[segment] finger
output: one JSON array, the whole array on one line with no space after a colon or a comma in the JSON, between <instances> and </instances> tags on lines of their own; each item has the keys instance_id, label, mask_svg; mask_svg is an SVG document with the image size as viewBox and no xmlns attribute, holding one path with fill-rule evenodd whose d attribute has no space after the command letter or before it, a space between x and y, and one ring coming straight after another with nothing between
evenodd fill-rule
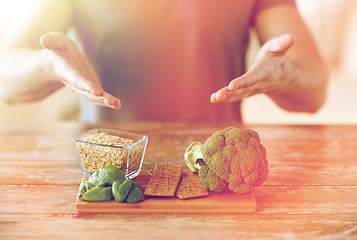
<instances>
[{"instance_id":1,"label":"finger","mask_svg":"<svg viewBox=\"0 0 357 240\"><path fill-rule=\"evenodd\" d=\"M220 101L224 101L225 100L227 96L228 89L229 88L225 87L221 89L216 92L216 100L220 102Z\"/></svg>"},{"instance_id":2,"label":"finger","mask_svg":"<svg viewBox=\"0 0 357 240\"><path fill-rule=\"evenodd\" d=\"M242 78L238 77L240 78L237 78L231 81L228 85L228 90L231 91L235 91L239 89L240 87L239 82L240 84L240 79Z\"/></svg>"},{"instance_id":3,"label":"finger","mask_svg":"<svg viewBox=\"0 0 357 240\"><path fill-rule=\"evenodd\" d=\"M267 51L271 54L276 55L284 55L291 46L293 46L296 40L295 36L293 34L287 33L288 34L284 34L279 37L275 39L272 39L270 43L268 43Z\"/></svg>"},{"instance_id":4,"label":"finger","mask_svg":"<svg viewBox=\"0 0 357 240\"><path fill-rule=\"evenodd\" d=\"M211 94L210 99L211 104L212 103L216 103L216 95L215 97L216 93L212 93L214 94Z\"/></svg>"},{"instance_id":5,"label":"finger","mask_svg":"<svg viewBox=\"0 0 357 240\"><path fill-rule=\"evenodd\" d=\"M225 95L227 96L223 99L217 99L216 94L217 93L214 93L212 94L210 99L211 103L221 103L234 102L236 98L238 101L240 98L233 95Z\"/></svg>"},{"instance_id":6,"label":"finger","mask_svg":"<svg viewBox=\"0 0 357 240\"><path fill-rule=\"evenodd\" d=\"M95 96L101 97L104 93L104 91L100 84L99 86L96 82L90 81L86 79L81 76L79 76L76 78L81 80L73 81L73 83L74 87L80 89L89 93ZM80 79L81 78L83 79Z\"/></svg>"},{"instance_id":7,"label":"finger","mask_svg":"<svg viewBox=\"0 0 357 240\"><path fill-rule=\"evenodd\" d=\"M45 48L54 51L67 53L71 51L78 51L78 49L76 45L68 36L63 33L57 32L51 32L45 34L41 36L40 40L40 44Z\"/></svg>"},{"instance_id":8,"label":"finger","mask_svg":"<svg viewBox=\"0 0 357 240\"><path fill-rule=\"evenodd\" d=\"M211 103L216 103L223 102L226 97L226 96L223 98L217 98L217 93L213 93L212 95L211 93L210 100Z\"/></svg>"},{"instance_id":9,"label":"finger","mask_svg":"<svg viewBox=\"0 0 357 240\"><path fill-rule=\"evenodd\" d=\"M116 109L119 109L121 106L121 101L110 94L105 92L100 96L98 96L94 95L89 92L81 90L82 89L74 88L73 86L69 86L70 89L74 92L90 101L91 101L99 105Z\"/></svg>"},{"instance_id":10,"label":"finger","mask_svg":"<svg viewBox=\"0 0 357 240\"><path fill-rule=\"evenodd\" d=\"M246 73L239 77L234 79L229 83L227 87L229 91L236 91L241 88L246 88L251 86L257 83L257 78L262 74L256 71L254 66L251 67Z\"/></svg>"},{"instance_id":11,"label":"finger","mask_svg":"<svg viewBox=\"0 0 357 240\"><path fill-rule=\"evenodd\" d=\"M210 100L213 103L225 102L229 102L236 101L242 99L241 94L242 93L252 91L256 91L256 89L254 90L253 86L259 87L260 84L257 85L257 79L253 72L247 72L247 73L238 78L235 79L230 82L228 86L221 89L211 95ZM244 96L247 95L246 93Z\"/></svg>"},{"instance_id":12,"label":"finger","mask_svg":"<svg viewBox=\"0 0 357 240\"><path fill-rule=\"evenodd\" d=\"M226 98L222 101L220 102L225 103L230 103L240 101L245 98L252 96L258 93L260 93L256 90L251 90L247 91L242 89L239 89L239 90L231 92L228 93Z\"/></svg>"},{"instance_id":13,"label":"finger","mask_svg":"<svg viewBox=\"0 0 357 240\"><path fill-rule=\"evenodd\" d=\"M212 94L211 93L210 100L213 103L223 102L226 99L227 95L226 93L228 92L228 88L226 87L223 88Z\"/></svg>"},{"instance_id":14,"label":"finger","mask_svg":"<svg viewBox=\"0 0 357 240\"><path fill-rule=\"evenodd\" d=\"M104 98L103 102L105 105L106 106L111 108L118 109L121 107L121 103L119 99L115 97L108 93L104 92L103 97Z\"/></svg>"},{"instance_id":15,"label":"finger","mask_svg":"<svg viewBox=\"0 0 357 240\"><path fill-rule=\"evenodd\" d=\"M73 91L78 90L84 91L95 96L102 96L104 91L100 85L93 81L88 80L85 76L83 76L75 71L68 71L62 75L64 75L64 76L62 80L63 83L69 88Z\"/></svg>"},{"instance_id":16,"label":"finger","mask_svg":"<svg viewBox=\"0 0 357 240\"><path fill-rule=\"evenodd\" d=\"M120 109L121 105L121 104L120 100L108 94L105 96L99 97L91 95L85 92L84 91L82 96L83 96L87 99L99 105L115 109Z\"/></svg>"}]
</instances>

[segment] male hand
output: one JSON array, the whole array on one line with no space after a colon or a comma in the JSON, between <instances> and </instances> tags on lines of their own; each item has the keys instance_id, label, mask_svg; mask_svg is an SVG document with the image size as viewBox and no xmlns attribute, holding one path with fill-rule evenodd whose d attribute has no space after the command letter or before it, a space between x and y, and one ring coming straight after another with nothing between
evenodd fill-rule
<instances>
[{"instance_id":1,"label":"male hand","mask_svg":"<svg viewBox=\"0 0 357 240\"><path fill-rule=\"evenodd\" d=\"M121 106L121 101L104 91L98 78L93 68L89 62L80 52L76 44L69 38L65 34L57 32L51 32L41 36L40 42L43 47L48 50L53 64L54 71L58 79L64 83L69 89L83 97L99 105L119 109Z\"/></svg>"},{"instance_id":2,"label":"male hand","mask_svg":"<svg viewBox=\"0 0 357 240\"><path fill-rule=\"evenodd\" d=\"M210 99L212 103L229 102L234 102L253 95L261 93L267 93L281 90L290 85L292 80L284 77L285 73L289 70L290 65L285 56L288 50L295 42L295 37L291 34L285 34L278 37L271 39L265 43L259 51L255 60L255 61L245 74L232 80L229 84L211 95Z\"/></svg>"}]
</instances>

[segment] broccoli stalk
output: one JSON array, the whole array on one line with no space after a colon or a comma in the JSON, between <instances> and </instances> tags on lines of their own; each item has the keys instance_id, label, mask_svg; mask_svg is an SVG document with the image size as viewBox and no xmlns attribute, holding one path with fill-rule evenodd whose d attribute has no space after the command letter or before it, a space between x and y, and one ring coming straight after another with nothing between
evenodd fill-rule
<instances>
[{"instance_id":1,"label":"broccoli stalk","mask_svg":"<svg viewBox=\"0 0 357 240\"><path fill-rule=\"evenodd\" d=\"M192 172L198 172L200 166L197 161L198 159L202 159L203 158L202 153L202 148L203 144L197 141L196 141L194 142L193 142L189 145L184 154L184 157L186 164Z\"/></svg>"},{"instance_id":2,"label":"broccoli stalk","mask_svg":"<svg viewBox=\"0 0 357 240\"><path fill-rule=\"evenodd\" d=\"M252 187L261 185L265 181L268 176L268 163L266 157L266 151L260 140L258 133L250 129L241 129L234 127L230 127L216 132L206 140L204 144L198 142L194 142L187 148L184 156L187 166L194 172L198 172L201 184L206 189L215 192L220 192L228 188L233 191L239 193L251 193Z\"/></svg>"}]
</instances>

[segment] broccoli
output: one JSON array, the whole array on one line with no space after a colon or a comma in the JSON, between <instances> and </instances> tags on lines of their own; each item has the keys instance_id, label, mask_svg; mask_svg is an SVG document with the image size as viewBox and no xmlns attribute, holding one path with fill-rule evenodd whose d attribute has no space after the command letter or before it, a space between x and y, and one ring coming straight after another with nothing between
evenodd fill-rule
<instances>
[{"instance_id":1,"label":"broccoli","mask_svg":"<svg viewBox=\"0 0 357 240\"><path fill-rule=\"evenodd\" d=\"M199 179L202 186L207 190L209 190L213 192L220 192L226 189L227 185L226 181L221 178L212 171L211 172L208 166L209 165L203 164L201 168L200 166L199 173Z\"/></svg>"},{"instance_id":2,"label":"broccoli","mask_svg":"<svg viewBox=\"0 0 357 240\"><path fill-rule=\"evenodd\" d=\"M228 188L237 193L247 193L251 192L252 187L261 185L267 179L269 171L268 168L268 162L266 158L266 150L260 142L259 134L255 131L250 129L242 129L235 127L229 127L216 132L206 140L204 144L197 142L192 143L186 150L184 157L187 165L194 172L198 171L200 182L205 189L215 192L221 192ZM200 167L192 167L198 164Z\"/></svg>"},{"instance_id":3,"label":"broccoli","mask_svg":"<svg viewBox=\"0 0 357 240\"><path fill-rule=\"evenodd\" d=\"M202 153L202 145L200 142L196 141L190 144L185 152L184 157L186 164L190 169L193 172L198 172L200 166L198 162L196 162L197 159L201 159L203 158Z\"/></svg>"}]
</instances>

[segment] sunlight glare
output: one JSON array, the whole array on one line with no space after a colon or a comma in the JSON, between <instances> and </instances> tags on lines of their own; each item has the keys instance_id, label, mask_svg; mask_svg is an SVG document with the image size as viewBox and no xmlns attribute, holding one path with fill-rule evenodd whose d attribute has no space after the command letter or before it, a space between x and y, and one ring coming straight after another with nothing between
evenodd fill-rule
<instances>
[{"instance_id":1,"label":"sunlight glare","mask_svg":"<svg viewBox=\"0 0 357 240\"><path fill-rule=\"evenodd\" d=\"M15 18L20 16L24 16L30 9L34 7L38 4L39 0L0 0L0 31L3 32L9 25L12 21L16 20Z\"/></svg>"}]
</instances>

